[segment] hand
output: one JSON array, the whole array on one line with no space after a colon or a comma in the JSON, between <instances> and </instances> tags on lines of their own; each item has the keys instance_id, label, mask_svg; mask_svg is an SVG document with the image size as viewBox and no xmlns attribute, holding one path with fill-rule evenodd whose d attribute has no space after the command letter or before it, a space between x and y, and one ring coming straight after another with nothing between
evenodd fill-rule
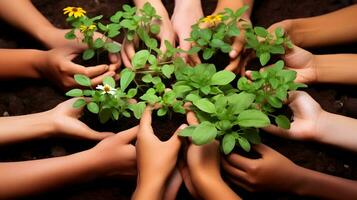
<instances>
[{"instance_id":1,"label":"hand","mask_svg":"<svg viewBox=\"0 0 357 200\"><path fill-rule=\"evenodd\" d=\"M159 40L160 44L160 49L163 53L164 52L166 51L165 40L169 41L174 47L175 45L175 36L173 28L167 12L165 7L164 6L161 1L157 1L153 2L150 2L152 5L156 10L157 15L161 16L161 18L160 22L156 22L160 24L160 33L156 36ZM131 61L133 57L135 54L135 49L138 45L140 40L136 37L133 41L129 41L125 39L124 38L123 47L121 53L124 65L129 68L132 68ZM140 8L144 5L145 1L140 2L134 1L136 5L136 7Z\"/></svg>"},{"instance_id":2,"label":"hand","mask_svg":"<svg viewBox=\"0 0 357 200\"><path fill-rule=\"evenodd\" d=\"M134 195L134 199L140 199L146 195L158 196L162 196L163 191L163 187L166 181L172 172L176 164L177 158L178 153L181 145L181 141L178 136L178 131L186 127L186 125L181 125L171 138L167 141L163 142L158 139L154 134L153 129L151 125L152 117L152 107L147 107L144 112L141 119L139 129L138 137L136 142L137 154L138 170L139 172L137 188Z\"/></svg>"},{"instance_id":3,"label":"hand","mask_svg":"<svg viewBox=\"0 0 357 200\"><path fill-rule=\"evenodd\" d=\"M298 36L301 34L295 34L294 31L295 28L294 21L293 19L288 19L286 20L282 20L284 21L277 22L273 24L268 28L268 32L273 33L274 33L275 29L281 27L279 28L283 28L285 33L291 40L295 45L300 46L301 39Z\"/></svg>"},{"instance_id":4,"label":"hand","mask_svg":"<svg viewBox=\"0 0 357 200\"><path fill-rule=\"evenodd\" d=\"M298 178L301 176L301 168L296 165L291 161L279 153L267 146L259 143L259 145L252 146L254 150L261 154L261 158L257 159L250 159L237 154L231 154L225 158L222 159L222 167L228 175L227 178L233 183L251 192L258 191L272 191L291 192L299 182Z\"/></svg>"},{"instance_id":5,"label":"hand","mask_svg":"<svg viewBox=\"0 0 357 200\"><path fill-rule=\"evenodd\" d=\"M317 72L315 60L315 55L301 48L294 45L293 49L288 51L286 55L283 56L283 60L285 61L286 68L290 70L293 70L297 72L297 78L296 76L295 82L302 83L312 83L317 82ZM246 71L246 74L249 78L251 74L251 71ZM264 70L264 68L261 69Z\"/></svg>"},{"instance_id":6,"label":"hand","mask_svg":"<svg viewBox=\"0 0 357 200\"><path fill-rule=\"evenodd\" d=\"M136 150L135 146L130 143L136 138L139 128L138 126L133 127L133 128L120 132L113 136L109 137L98 143L95 147L90 150L93 160L97 160L97 173L104 176L112 176L127 177L131 178L137 176L136 163Z\"/></svg>"},{"instance_id":7,"label":"hand","mask_svg":"<svg viewBox=\"0 0 357 200\"><path fill-rule=\"evenodd\" d=\"M67 90L74 87L79 85L74 81L73 75L78 74L82 74L87 76L91 78L93 86L100 84L105 76L115 76L116 73L112 70L108 70L111 68L118 68L120 64L114 64L108 65L104 64L90 67L86 67L73 63L72 60L79 55L80 52L74 49L66 47L67 48L63 48L53 49L45 53L45 57L43 62L39 64L38 69L37 69L42 76L47 78L52 81L63 89Z\"/></svg>"},{"instance_id":8,"label":"hand","mask_svg":"<svg viewBox=\"0 0 357 200\"><path fill-rule=\"evenodd\" d=\"M315 100L305 92L299 91L289 92L289 100L288 98L289 106L293 112L293 121L291 125L290 129L283 129L278 127L274 125L271 125L263 129L268 132L279 136L291 139L302 140L318 140L320 131L318 130L319 128L318 124L321 124L323 113L325 112Z\"/></svg>"},{"instance_id":9,"label":"hand","mask_svg":"<svg viewBox=\"0 0 357 200\"><path fill-rule=\"evenodd\" d=\"M39 37L42 43L46 46L51 49L58 48L67 48L71 49L76 52L80 52L84 51L87 47L87 45L81 42L83 37L81 33L78 31L75 32L77 39L73 40L69 40L65 38L65 34L71 30L67 29L60 29L52 27L49 27L42 31L43 32L40 37ZM112 67L108 70L115 71L118 69L121 64L121 59L119 53L114 54L110 53L108 58L112 65L109 65ZM103 35L101 33L95 32L93 36L94 41L98 38L103 38Z\"/></svg>"},{"instance_id":10,"label":"hand","mask_svg":"<svg viewBox=\"0 0 357 200\"><path fill-rule=\"evenodd\" d=\"M180 48L186 51L190 50L192 46L191 42L184 40L190 37L191 30L191 26L199 21L203 17L203 13L201 4L201 0L175 0L175 6L173 14L171 18L172 25L179 43ZM183 57L186 62L191 63L200 63L198 56L189 56L185 53L181 53L181 57Z\"/></svg>"},{"instance_id":11,"label":"hand","mask_svg":"<svg viewBox=\"0 0 357 200\"><path fill-rule=\"evenodd\" d=\"M47 120L51 121L53 128L53 132L55 136L66 136L70 137L87 139L96 140L101 140L108 137L113 135L113 133L101 133L91 129L85 124L78 119L82 115L84 107L77 109L73 108L73 104L78 98L74 98L61 103L51 110L47 112L49 116Z\"/></svg>"}]
</instances>

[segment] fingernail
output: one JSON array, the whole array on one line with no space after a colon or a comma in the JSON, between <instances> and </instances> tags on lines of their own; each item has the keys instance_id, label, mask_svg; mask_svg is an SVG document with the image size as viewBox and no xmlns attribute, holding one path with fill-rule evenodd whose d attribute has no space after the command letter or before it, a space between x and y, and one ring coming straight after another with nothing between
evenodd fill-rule
<instances>
[{"instance_id":1,"label":"fingernail","mask_svg":"<svg viewBox=\"0 0 357 200\"><path fill-rule=\"evenodd\" d=\"M232 50L229 54L229 55L231 58L235 58L238 54L239 53L235 50Z\"/></svg>"},{"instance_id":2,"label":"fingernail","mask_svg":"<svg viewBox=\"0 0 357 200\"><path fill-rule=\"evenodd\" d=\"M182 124L178 129L182 130L183 129L187 127L189 125L186 124Z\"/></svg>"}]
</instances>

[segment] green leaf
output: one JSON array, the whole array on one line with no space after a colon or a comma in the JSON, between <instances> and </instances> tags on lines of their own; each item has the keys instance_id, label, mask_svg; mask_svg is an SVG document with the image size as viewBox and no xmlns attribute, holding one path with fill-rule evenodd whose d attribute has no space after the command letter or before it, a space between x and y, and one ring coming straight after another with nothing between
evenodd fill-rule
<instances>
[{"instance_id":1,"label":"green leaf","mask_svg":"<svg viewBox=\"0 0 357 200\"><path fill-rule=\"evenodd\" d=\"M211 85L224 85L228 84L235 79L236 75L233 72L225 70L223 70L214 74L211 79Z\"/></svg>"},{"instance_id":2,"label":"green leaf","mask_svg":"<svg viewBox=\"0 0 357 200\"><path fill-rule=\"evenodd\" d=\"M116 84L116 83L113 77L109 76L105 76L103 79L103 84L109 85L110 87L115 88Z\"/></svg>"},{"instance_id":3,"label":"green leaf","mask_svg":"<svg viewBox=\"0 0 357 200\"><path fill-rule=\"evenodd\" d=\"M281 100L276 97L272 96L268 96L267 99L269 104L275 108L281 108L282 106L283 105Z\"/></svg>"},{"instance_id":4,"label":"green leaf","mask_svg":"<svg viewBox=\"0 0 357 200\"><path fill-rule=\"evenodd\" d=\"M127 98L131 98L135 97L135 96L137 93L137 88L132 88L128 90L127 94Z\"/></svg>"},{"instance_id":5,"label":"green leaf","mask_svg":"<svg viewBox=\"0 0 357 200\"><path fill-rule=\"evenodd\" d=\"M173 88L174 91L178 97L183 97L183 95L187 92L191 91L193 89L189 86L185 85L174 85Z\"/></svg>"},{"instance_id":6,"label":"green leaf","mask_svg":"<svg viewBox=\"0 0 357 200\"><path fill-rule=\"evenodd\" d=\"M151 83L153 80L153 78L151 74L147 74L142 77L142 81L146 83Z\"/></svg>"},{"instance_id":7,"label":"green leaf","mask_svg":"<svg viewBox=\"0 0 357 200\"><path fill-rule=\"evenodd\" d=\"M80 74L75 74L74 77L75 80L79 85L84 86L90 87L91 85L91 81L87 76Z\"/></svg>"},{"instance_id":8,"label":"green leaf","mask_svg":"<svg viewBox=\"0 0 357 200\"><path fill-rule=\"evenodd\" d=\"M215 113L216 111L216 109L213 103L208 100L209 99L204 98L202 99L200 99L192 103L196 106L196 107L203 111L207 113Z\"/></svg>"},{"instance_id":9,"label":"green leaf","mask_svg":"<svg viewBox=\"0 0 357 200\"><path fill-rule=\"evenodd\" d=\"M168 110L169 109L162 107L164 108L160 108L157 112L158 117L159 116L163 116L166 115L166 114Z\"/></svg>"},{"instance_id":10,"label":"green leaf","mask_svg":"<svg viewBox=\"0 0 357 200\"><path fill-rule=\"evenodd\" d=\"M186 96L185 100L193 102L200 99L201 98L197 95L193 94L190 94Z\"/></svg>"},{"instance_id":11,"label":"green leaf","mask_svg":"<svg viewBox=\"0 0 357 200\"><path fill-rule=\"evenodd\" d=\"M129 106L128 106L130 110L132 110L136 119L140 119L142 115L142 114L144 111L146 106L145 102L138 102L140 103L133 104L129 104Z\"/></svg>"},{"instance_id":12,"label":"green leaf","mask_svg":"<svg viewBox=\"0 0 357 200\"><path fill-rule=\"evenodd\" d=\"M75 97L79 97L83 96L83 91L80 89L73 89L69 91L66 93L66 96Z\"/></svg>"},{"instance_id":13,"label":"green leaf","mask_svg":"<svg viewBox=\"0 0 357 200\"><path fill-rule=\"evenodd\" d=\"M290 121L286 116L282 115L279 115L275 117L275 121L277 125L281 128L286 129L290 129Z\"/></svg>"},{"instance_id":14,"label":"green leaf","mask_svg":"<svg viewBox=\"0 0 357 200\"><path fill-rule=\"evenodd\" d=\"M160 26L156 24L152 25L150 28L150 32L155 35L160 33Z\"/></svg>"},{"instance_id":15,"label":"green leaf","mask_svg":"<svg viewBox=\"0 0 357 200\"><path fill-rule=\"evenodd\" d=\"M82 57L84 60L88 60L94 57L95 53L96 52L92 49L87 49L83 52Z\"/></svg>"},{"instance_id":16,"label":"green leaf","mask_svg":"<svg viewBox=\"0 0 357 200\"><path fill-rule=\"evenodd\" d=\"M280 38L284 36L284 29L280 27L279 27L275 29L275 34L277 38Z\"/></svg>"},{"instance_id":17,"label":"green leaf","mask_svg":"<svg viewBox=\"0 0 357 200\"><path fill-rule=\"evenodd\" d=\"M163 100L165 104L172 105L176 99L176 95L174 91L170 90L170 91L165 92L163 96Z\"/></svg>"},{"instance_id":18,"label":"green leaf","mask_svg":"<svg viewBox=\"0 0 357 200\"><path fill-rule=\"evenodd\" d=\"M234 149L236 142L236 140L233 134L225 134L222 141L222 146L224 154L227 155Z\"/></svg>"},{"instance_id":19,"label":"green leaf","mask_svg":"<svg viewBox=\"0 0 357 200\"><path fill-rule=\"evenodd\" d=\"M147 50L141 50L137 52L134 56L132 61L132 65L134 68L135 69L140 69L144 67L147 62L150 55L150 52Z\"/></svg>"},{"instance_id":20,"label":"green leaf","mask_svg":"<svg viewBox=\"0 0 357 200\"><path fill-rule=\"evenodd\" d=\"M87 109L91 112L95 114L98 114L99 112L99 107L95 102L91 102L87 104Z\"/></svg>"},{"instance_id":21,"label":"green leaf","mask_svg":"<svg viewBox=\"0 0 357 200\"><path fill-rule=\"evenodd\" d=\"M237 10L234 15L236 16L234 17L241 17L243 13L245 13L249 8L249 6L246 6L246 5L242 7Z\"/></svg>"},{"instance_id":22,"label":"green leaf","mask_svg":"<svg viewBox=\"0 0 357 200\"><path fill-rule=\"evenodd\" d=\"M230 104L231 106L232 104L232 111L234 114L238 114L240 113L251 106L255 99L255 95L246 92L242 92L238 94L235 94L229 97L228 100Z\"/></svg>"},{"instance_id":23,"label":"green leaf","mask_svg":"<svg viewBox=\"0 0 357 200\"><path fill-rule=\"evenodd\" d=\"M173 65L164 65L162 68L162 73L163 73L165 77L170 78L171 78L171 76L173 73L175 69L175 66Z\"/></svg>"},{"instance_id":24,"label":"green leaf","mask_svg":"<svg viewBox=\"0 0 357 200\"><path fill-rule=\"evenodd\" d=\"M214 125L209 122L205 121L198 125L197 128L193 131L192 136L192 142L197 145L202 145L207 144L213 141L215 138L217 134L217 130Z\"/></svg>"},{"instance_id":25,"label":"green leaf","mask_svg":"<svg viewBox=\"0 0 357 200\"><path fill-rule=\"evenodd\" d=\"M175 103L174 101L172 108L174 112L178 113L185 114L186 112L185 108L183 106L183 102L181 101L176 101Z\"/></svg>"},{"instance_id":26,"label":"green leaf","mask_svg":"<svg viewBox=\"0 0 357 200\"><path fill-rule=\"evenodd\" d=\"M113 43L106 43L104 47L111 53L117 53L121 50L121 46L119 44Z\"/></svg>"},{"instance_id":27,"label":"green leaf","mask_svg":"<svg viewBox=\"0 0 357 200\"><path fill-rule=\"evenodd\" d=\"M210 59L213 55L215 52L215 50L211 48L206 48L205 50L204 48L203 54L203 58L206 60Z\"/></svg>"},{"instance_id":28,"label":"green leaf","mask_svg":"<svg viewBox=\"0 0 357 200\"><path fill-rule=\"evenodd\" d=\"M125 92L125 90L133 80L135 77L135 73L132 71L128 69L125 69L121 71L120 86L123 92L124 90Z\"/></svg>"},{"instance_id":29,"label":"green leaf","mask_svg":"<svg viewBox=\"0 0 357 200\"><path fill-rule=\"evenodd\" d=\"M230 27L227 34L228 34L229 37L239 36L240 32L239 28L235 25L234 24L231 26Z\"/></svg>"},{"instance_id":30,"label":"green leaf","mask_svg":"<svg viewBox=\"0 0 357 200\"><path fill-rule=\"evenodd\" d=\"M193 133L196 128L196 126L189 126L184 129L182 131L181 129L178 135L184 137L191 137Z\"/></svg>"},{"instance_id":31,"label":"green leaf","mask_svg":"<svg viewBox=\"0 0 357 200\"><path fill-rule=\"evenodd\" d=\"M244 151L249 152L251 148L251 146L249 142L246 138L242 137L238 137L238 141L243 150L246 150Z\"/></svg>"},{"instance_id":32,"label":"green leaf","mask_svg":"<svg viewBox=\"0 0 357 200\"><path fill-rule=\"evenodd\" d=\"M214 39L210 42L210 46L216 48L220 48L221 46L225 44L226 43L219 39Z\"/></svg>"},{"instance_id":33,"label":"green leaf","mask_svg":"<svg viewBox=\"0 0 357 200\"><path fill-rule=\"evenodd\" d=\"M94 43L94 47L97 49L102 48L104 46L104 42L101 38L97 38Z\"/></svg>"},{"instance_id":34,"label":"green leaf","mask_svg":"<svg viewBox=\"0 0 357 200\"><path fill-rule=\"evenodd\" d=\"M74 32L74 30L72 30L70 31L65 34L65 38L69 40L72 40L76 38L76 36Z\"/></svg>"},{"instance_id":35,"label":"green leaf","mask_svg":"<svg viewBox=\"0 0 357 200\"><path fill-rule=\"evenodd\" d=\"M268 34L268 32L265 28L257 26L257 27L254 28L254 32L260 37L265 38Z\"/></svg>"},{"instance_id":36,"label":"green leaf","mask_svg":"<svg viewBox=\"0 0 357 200\"><path fill-rule=\"evenodd\" d=\"M99 119L102 124L106 123L111 117L112 116L112 112L111 109L104 109L100 111L99 114Z\"/></svg>"},{"instance_id":37,"label":"green leaf","mask_svg":"<svg viewBox=\"0 0 357 200\"><path fill-rule=\"evenodd\" d=\"M264 52L266 53L262 53L259 58L261 65L264 66L268 63L271 57L271 56L269 52Z\"/></svg>"},{"instance_id":38,"label":"green leaf","mask_svg":"<svg viewBox=\"0 0 357 200\"><path fill-rule=\"evenodd\" d=\"M83 99L78 99L73 103L73 107L75 108L79 108L84 106L85 104L86 106L86 101Z\"/></svg>"},{"instance_id":39,"label":"green leaf","mask_svg":"<svg viewBox=\"0 0 357 200\"><path fill-rule=\"evenodd\" d=\"M249 109L250 110L246 110L240 113L237 119L237 122L239 126L244 127L251 127L260 128L268 126L270 123L270 121L267 115L260 111L259 110Z\"/></svg>"},{"instance_id":40,"label":"green leaf","mask_svg":"<svg viewBox=\"0 0 357 200\"><path fill-rule=\"evenodd\" d=\"M279 45L273 45L275 46L271 46L270 49L270 53L275 54L285 54L285 48L283 46Z\"/></svg>"},{"instance_id":41,"label":"green leaf","mask_svg":"<svg viewBox=\"0 0 357 200\"><path fill-rule=\"evenodd\" d=\"M249 128L251 129L246 129L244 130L245 136L249 141L250 143L255 144L259 144L261 143L261 139L259 135L259 129L253 128Z\"/></svg>"}]
</instances>

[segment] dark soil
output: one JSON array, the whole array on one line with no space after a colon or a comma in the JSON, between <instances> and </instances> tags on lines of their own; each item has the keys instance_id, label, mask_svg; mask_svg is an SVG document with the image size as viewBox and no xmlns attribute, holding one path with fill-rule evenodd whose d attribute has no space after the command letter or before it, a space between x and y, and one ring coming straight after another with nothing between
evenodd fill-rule
<instances>
[{"instance_id":1,"label":"dark soil","mask_svg":"<svg viewBox=\"0 0 357 200\"><path fill-rule=\"evenodd\" d=\"M300 142L282 139L263 133L263 142L277 150L299 165L325 173L350 179L357 180L357 158L354 154L328 146L315 143ZM22 115L44 111L52 108L66 99L63 92L57 90L46 81L20 80L14 81L0 82L0 115ZM321 15L347 6L357 2L356 0L317 0L313 1L307 0L257 0L255 4L252 19L254 24L267 27L273 23L285 19ZM36 141L13 145L0 147L0 161L13 161L28 160L66 155L93 147L96 143L84 141L65 139L51 139L47 140ZM40 196L35 199L57 199L76 200L83 199L87 200L94 199L130 199L131 194L135 187L135 181L111 180L105 179L74 186ZM354 86L325 85L312 85L306 91L328 111L352 117L357 117L357 94ZM65 24L65 18L62 14L62 8L71 5L76 5L84 7L90 15L104 14L106 16L113 14L127 1L105 0L79 0L75 1L65 0L60 1L42 0L33 0L34 3L43 14L47 16L52 23L59 27L68 28ZM1 31L0 36L0 48L36 48L43 49L43 47L32 38L4 23L0 22ZM96 117L92 115L88 115L82 119L95 130L120 131L136 125L139 121L131 119L124 119L101 126ZM172 133L184 120L183 116L173 115L172 120L167 119L155 118L154 125L156 131L161 133L160 137L164 139L168 137L168 133ZM299 197L287 194L273 193L249 193L237 188L236 191L246 199L302 199ZM318 49L313 49L313 53L357 53L357 48L354 44ZM206 0L204 4L205 13L208 14L213 11L216 0ZM183 186L177 199L192 199ZM173 11L173 0L164 0L169 12ZM214 62L220 64L223 62Z\"/></svg>"}]
</instances>

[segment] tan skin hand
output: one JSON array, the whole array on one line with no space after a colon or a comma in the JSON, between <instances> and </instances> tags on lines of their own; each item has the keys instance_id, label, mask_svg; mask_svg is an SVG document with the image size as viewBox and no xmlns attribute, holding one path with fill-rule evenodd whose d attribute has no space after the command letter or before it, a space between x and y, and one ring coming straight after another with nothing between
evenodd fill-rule
<instances>
[{"instance_id":1,"label":"tan skin hand","mask_svg":"<svg viewBox=\"0 0 357 200\"><path fill-rule=\"evenodd\" d=\"M187 126L182 124L179 128L169 140L163 142L155 136L153 129L151 125L152 119L152 107L147 107L143 114L140 122L138 135L136 143L137 154L138 181L136 190L133 196L133 199L154 199L161 199L164 193L165 182L167 181L170 175L174 170L177 160L177 156L181 146L181 141L177 134L182 129Z\"/></svg>"},{"instance_id":2,"label":"tan skin hand","mask_svg":"<svg viewBox=\"0 0 357 200\"><path fill-rule=\"evenodd\" d=\"M222 159L222 166L228 176L227 177L231 182L249 191L276 191L287 192L292 190L294 186L298 181L294 180L298 178L300 168L291 161L276 151L263 144L254 145L253 149L261 155L261 158L257 159L252 159L244 157L238 154L231 154L225 158Z\"/></svg>"},{"instance_id":3,"label":"tan skin hand","mask_svg":"<svg viewBox=\"0 0 357 200\"><path fill-rule=\"evenodd\" d=\"M113 68L117 68L119 64L112 64L109 66L105 64L100 65L96 66L86 67L76 64L72 61L75 57L79 56L79 52L71 48L65 48L53 49L46 52L45 60L44 63L39 63L38 70L42 77L48 78L65 90L78 86L78 85L73 78L75 74L82 74L88 76L91 80L93 86L100 84L105 76L115 76L115 72L108 69Z\"/></svg>"},{"instance_id":4,"label":"tan skin hand","mask_svg":"<svg viewBox=\"0 0 357 200\"><path fill-rule=\"evenodd\" d=\"M93 159L98 160L100 164L99 168L99 172L103 174L103 176L114 176L124 178L131 178L136 177L137 173L136 158L136 150L135 146L131 143L136 139L139 129L139 125L132 128L121 132L120 132L113 136L107 138L98 143L94 148L90 150L92 153Z\"/></svg>"},{"instance_id":5,"label":"tan skin hand","mask_svg":"<svg viewBox=\"0 0 357 200\"><path fill-rule=\"evenodd\" d=\"M54 128L54 136L66 136L74 138L79 138L95 140L101 140L114 134L108 132L104 133L98 132L90 128L84 123L79 120L83 112L84 107L77 109L78 108L73 108L73 104L76 100L76 98L65 101L54 108L52 110L48 111L49 117L48 119L52 121L52 124Z\"/></svg>"},{"instance_id":6,"label":"tan skin hand","mask_svg":"<svg viewBox=\"0 0 357 200\"><path fill-rule=\"evenodd\" d=\"M323 112L325 112L315 100L305 92L299 91L289 92L289 106L293 112L293 121L289 130L280 128L274 125L271 125L263 129L268 132L282 137L299 140L318 140L319 130L317 125L321 120Z\"/></svg>"}]
</instances>

